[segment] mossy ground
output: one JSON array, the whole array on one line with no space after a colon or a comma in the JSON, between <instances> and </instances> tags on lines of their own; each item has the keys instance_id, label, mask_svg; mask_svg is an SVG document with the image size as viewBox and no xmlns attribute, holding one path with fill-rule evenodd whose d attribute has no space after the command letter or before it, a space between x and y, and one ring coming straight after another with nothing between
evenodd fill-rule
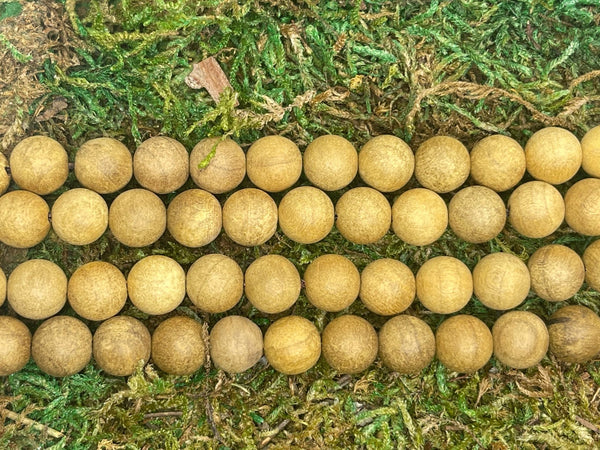
<instances>
[{"instance_id":1,"label":"mossy ground","mask_svg":"<svg viewBox=\"0 0 600 450\"><path fill-rule=\"evenodd\" d=\"M456 136L468 146L490 133L506 133L523 144L529 135L543 126L563 126L579 136L600 122L600 3L596 0L487 2L480 0L442 1L187 1L24 1L0 0L0 139L6 154L24 136L42 132L60 141L73 157L80 143L95 137L112 135L132 148L158 132L181 140L189 149L204 136L230 134L245 147L262 135L280 133L303 145L325 132L343 135L360 148L371 136L388 133L404 138L413 147L439 132ZM0 420L0 448L248 448L268 446L275 448L597 448L599 440L600 364L564 365L547 356L538 367L522 371L510 370L493 360L475 375L452 374L436 362L417 376L399 376L377 364L359 376L339 376L322 361L306 374L290 377L279 374L262 362L249 372L231 377L209 366L190 377L168 377L149 366L128 379L108 377L91 364L81 373L61 380L43 375L31 362L23 371L0 380L0 405L66 434L61 440L8 419ZM28 252L0 247L0 262L7 273L26 258L43 257L57 262L69 275L81 264L98 258L114 263L125 272L145 254L167 254L186 267L204 253L219 251L234 257L244 268L259 255L275 251L291 259L302 272L311 260L323 253L345 254L361 269L375 257L395 257L415 269L429 257L444 254L459 257L472 269L480 257L499 248L525 258L545 243L565 243L581 253L590 241L564 227L544 240L523 239L508 227L494 241L479 245L465 244L449 231L435 244L422 248L407 246L390 233L376 246L351 245L335 232L318 244L299 246L280 233L260 248L241 248L223 236L204 249L190 250L165 237L149 248L127 249L107 235L91 246L73 247L60 242L54 234ZM228 94L216 106L205 91L192 91L184 82L193 62L215 55L228 75L240 105ZM302 296L292 311L313 320L320 329L335 315L315 311ZM563 304L550 304L531 295L520 308L546 317ZM265 330L274 317L264 317L244 300L231 312L248 316ZM568 303L584 304L599 312L600 294L585 288ZM498 316L473 299L465 309L491 325ZM222 315L200 315L187 300L175 313L191 315L213 325ZM417 301L410 310L435 328L444 317L424 311ZM347 312L361 314L379 328L385 319L368 313L358 300ZM144 319L152 330L157 321L128 306L124 312ZM72 175L64 189L77 185ZM11 315L6 304L0 312Z\"/></svg>"}]
</instances>

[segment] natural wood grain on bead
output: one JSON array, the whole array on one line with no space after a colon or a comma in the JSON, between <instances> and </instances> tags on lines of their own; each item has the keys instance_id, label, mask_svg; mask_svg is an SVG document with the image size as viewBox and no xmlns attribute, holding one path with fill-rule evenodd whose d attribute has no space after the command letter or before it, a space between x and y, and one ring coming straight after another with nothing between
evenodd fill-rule
<instances>
[{"instance_id":1,"label":"natural wood grain on bead","mask_svg":"<svg viewBox=\"0 0 600 450\"><path fill-rule=\"evenodd\" d=\"M469 243L484 243L496 237L503 229L506 222L506 208L500 196L492 190L483 186L471 186L461 190L453 197L448 206L449 222L450 227L459 238Z\"/></svg>"},{"instance_id":2,"label":"natural wood grain on bead","mask_svg":"<svg viewBox=\"0 0 600 450\"><path fill-rule=\"evenodd\" d=\"M597 357L600 352L600 318L589 308L579 305L569 305L558 310L548 319L549 342L550 351L560 360L569 363L585 363Z\"/></svg>"},{"instance_id":3,"label":"natural wood grain on bead","mask_svg":"<svg viewBox=\"0 0 600 450\"><path fill-rule=\"evenodd\" d=\"M49 206L43 198L31 192L20 190L9 192L0 197L0 241L9 246L17 248L30 248L40 243L47 235L50 229L49 212Z\"/></svg>"},{"instance_id":4,"label":"natural wood grain on bead","mask_svg":"<svg viewBox=\"0 0 600 450\"><path fill-rule=\"evenodd\" d=\"M275 370L288 375L300 374L307 371L316 364L321 354L321 336L313 323L303 317L291 315L279 319L272 323L265 333L264 342L265 355L270 364Z\"/></svg>"},{"instance_id":5,"label":"natural wood grain on bead","mask_svg":"<svg viewBox=\"0 0 600 450\"><path fill-rule=\"evenodd\" d=\"M396 372L403 374L415 374L427 367L434 358L436 348L435 343L435 337L430 327L423 321L414 316L404 315L399 315L388 320L379 331L379 355L384 365Z\"/></svg>"},{"instance_id":6,"label":"natural wood grain on bead","mask_svg":"<svg viewBox=\"0 0 600 450\"><path fill-rule=\"evenodd\" d=\"M133 158L127 147L116 139L104 137L90 140L81 145L75 156L74 169L75 174L80 184L85 187L101 194L107 194L117 192L128 184L133 175Z\"/></svg>"},{"instance_id":7,"label":"natural wood grain on bead","mask_svg":"<svg viewBox=\"0 0 600 450\"><path fill-rule=\"evenodd\" d=\"M585 270L583 262L577 253L571 249L562 245L552 244L540 248L532 254L528 262L528 266L531 278L531 286L533 290L540 298L553 302L563 301L568 299L575 295L582 286L585 276Z\"/></svg>"},{"instance_id":8,"label":"natural wood grain on bead","mask_svg":"<svg viewBox=\"0 0 600 450\"><path fill-rule=\"evenodd\" d=\"M335 215L334 206L331 200L326 193L317 188L310 186L302 186L291 190L283 197L279 205L278 210L279 224L284 234L294 241L303 244L310 244L315 243L325 238L329 233L334 225Z\"/></svg>"},{"instance_id":9,"label":"natural wood grain on bead","mask_svg":"<svg viewBox=\"0 0 600 450\"><path fill-rule=\"evenodd\" d=\"M400 195L394 202L392 209L392 228L395 234L403 241L410 245L421 246L428 245L434 242L442 236L448 225L448 210L444 201L439 195L429 189L419 188L415 188L407 191Z\"/></svg>"},{"instance_id":10,"label":"natural wood grain on bead","mask_svg":"<svg viewBox=\"0 0 600 450\"><path fill-rule=\"evenodd\" d=\"M102 322L94 334L92 347L94 360L98 366L108 374L114 376L129 376L135 371L139 364L144 364L148 362L151 354L151 337L149 331L141 321L129 316L117 316Z\"/></svg>"},{"instance_id":11,"label":"natural wood grain on bead","mask_svg":"<svg viewBox=\"0 0 600 450\"><path fill-rule=\"evenodd\" d=\"M263 354L263 336L259 327L253 322L245 317L233 315L224 317L215 324L210 333L210 353L212 361L216 367L230 373L238 373L243 372L251 368L259 361Z\"/></svg>"},{"instance_id":12,"label":"natural wood grain on bead","mask_svg":"<svg viewBox=\"0 0 600 450\"><path fill-rule=\"evenodd\" d=\"M188 296L194 305L204 312L214 314L228 311L238 303L243 293L243 273L236 261L226 255L218 254L209 254L201 257L190 266L186 276L186 288Z\"/></svg>"},{"instance_id":13,"label":"natural wood grain on bead","mask_svg":"<svg viewBox=\"0 0 600 450\"><path fill-rule=\"evenodd\" d=\"M372 244L378 241L387 233L390 228L391 222L391 207L387 199L377 190L367 187L358 187L345 192L340 198L336 204L335 210L337 215L336 226L344 238L356 244Z\"/></svg>"},{"instance_id":14,"label":"natural wood grain on bead","mask_svg":"<svg viewBox=\"0 0 600 450\"><path fill-rule=\"evenodd\" d=\"M62 186L68 177L68 157L67 153L61 144L55 140L45 136L31 136L18 143L11 152L10 159L11 174L14 181L20 188L30 191L39 195L44 195L52 193Z\"/></svg>"},{"instance_id":15,"label":"natural wood grain on bead","mask_svg":"<svg viewBox=\"0 0 600 450\"><path fill-rule=\"evenodd\" d=\"M514 227L517 232L526 237L533 238L540 238L548 236L558 229L564 220L565 212L565 205L562 197L560 193L556 188L549 184L541 181L532 181L523 184L517 187L510 196L508 201L509 219L510 224Z\"/></svg>"},{"instance_id":16,"label":"natural wood grain on bead","mask_svg":"<svg viewBox=\"0 0 600 450\"><path fill-rule=\"evenodd\" d=\"M351 305L358 296L360 289L360 273L352 262L343 256L335 254L326 254L318 257L311 262L306 269L304 275L306 297L312 305L325 311L332 312L338 312Z\"/></svg>"},{"instance_id":17,"label":"natural wood grain on bead","mask_svg":"<svg viewBox=\"0 0 600 450\"><path fill-rule=\"evenodd\" d=\"M436 333L436 356L445 367L452 371L463 373L472 373L482 368L489 360L493 352L493 340L491 332L484 322L470 315L458 315L446 319L439 327Z\"/></svg>"},{"instance_id":18,"label":"natural wood grain on bead","mask_svg":"<svg viewBox=\"0 0 600 450\"><path fill-rule=\"evenodd\" d=\"M304 171L306 176L312 184L325 191L334 191L342 189L352 182L358 171L358 155L353 145L343 137L334 135L325 135L317 138L308 145L303 154L303 163Z\"/></svg>"},{"instance_id":19,"label":"natural wood grain on bead","mask_svg":"<svg viewBox=\"0 0 600 450\"><path fill-rule=\"evenodd\" d=\"M496 252L483 257L473 269L473 280L474 294L486 307L496 310L508 310L520 305L526 298L530 290L531 282L529 271L525 263L515 256L508 253Z\"/></svg>"},{"instance_id":20,"label":"natural wood grain on bead","mask_svg":"<svg viewBox=\"0 0 600 450\"><path fill-rule=\"evenodd\" d=\"M272 198L264 191L252 188L246 188L235 192L226 200L223 206L223 227L227 235L235 242L244 246L255 246L262 245L274 235L277 227L277 206Z\"/></svg>"},{"instance_id":21,"label":"natural wood grain on bead","mask_svg":"<svg viewBox=\"0 0 600 450\"><path fill-rule=\"evenodd\" d=\"M274 135L261 137L251 145L246 154L247 170L248 176L254 185L263 190L270 192L280 192L292 186L299 178L302 172L302 156L296 144L292 141L282 136Z\"/></svg>"},{"instance_id":22,"label":"natural wood grain on bead","mask_svg":"<svg viewBox=\"0 0 600 450\"><path fill-rule=\"evenodd\" d=\"M447 256L439 256L428 260L419 269L416 276L416 288L417 296L423 305L430 311L441 314L450 314L461 310L469 301L473 292L473 282L471 273L467 266L456 258Z\"/></svg>"},{"instance_id":23,"label":"natural wood grain on bead","mask_svg":"<svg viewBox=\"0 0 600 450\"><path fill-rule=\"evenodd\" d=\"M517 185L524 175L526 168L526 160L524 151L521 145L516 141L508 136L500 135L491 135L477 142L470 153L471 163L471 175L474 181L491 189L497 192L503 192Z\"/></svg>"},{"instance_id":24,"label":"natural wood grain on bead","mask_svg":"<svg viewBox=\"0 0 600 450\"><path fill-rule=\"evenodd\" d=\"M373 188L383 192L392 192L401 189L410 179L414 171L414 155L410 147L401 139L392 135L380 135L372 138L362 147L358 155L358 168L359 174L363 181Z\"/></svg>"},{"instance_id":25,"label":"natural wood grain on bead","mask_svg":"<svg viewBox=\"0 0 600 450\"><path fill-rule=\"evenodd\" d=\"M359 373L367 369L375 360L378 352L378 336L372 325L363 318L353 315L343 315L332 320L325 328L322 335L322 350L324 358L331 367L340 373L349 374Z\"/></svg>"},{"instance_id":26,"label":"natural wood grain on bead","mask_svg":"<svg viewBox=\"0 0 600 450\"><path fill-rule=\"evenodd\" d=\"M519 369L525 369L537 365L547 353L549 344L549 334L544 322L535 314L525 311L511 311L498 318L492 328L492 333L494 344L494 356L502 363L512 368Z\"/></svg>"},{"instance_id":27,"label":"natural wood grain on bead","mask_svg":"<svg viewBox=\"0 0 600 450\"><path fill-rule=\"evenodd\" d=\"M457 139L449 136L435 136L427 140L420 145L415 154L415 176L418 182L425 188L430 189L438 193L446 193L458 188L465 182L469 175L470 171L470 158L469 153L465 146Z\"/></svg>"}]
</instances>

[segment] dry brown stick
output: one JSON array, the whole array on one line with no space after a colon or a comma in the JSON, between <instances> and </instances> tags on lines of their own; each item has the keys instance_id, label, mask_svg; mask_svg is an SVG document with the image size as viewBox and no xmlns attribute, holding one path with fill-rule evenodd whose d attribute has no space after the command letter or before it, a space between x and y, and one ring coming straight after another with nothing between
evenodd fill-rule
<instances>
[{"instance_id":1,"label":"dry brown stick","mask_svg":"<svg viewBox=\"0 0 600 450\"><path fill-rule=\"evenodd\" d=\"M579 416L575 416L575 419L582 425L594 432L600 434L600 428L587 420Z\"/></svg>"},{"instance_id":2,"label":"dry brown stick","mask_svg":"<svg viewBox=\"0 0 600 450\"><path fill-rule=\"evenodd\" d=\"M475 441L481 448L486 448L469 427L461 424L457 422L453 422L456 424L454 425L447 425L445 426L445 430L452 431L462 431L468 433Z\"/></svg>"},{"instance_id":3,"label":"dry brown stick","mask_svg":"<svg viewBox=\"0 0 600 450\"><path fill-rule=\"evenodd\" d=\"M263 448L278 434L288 425L290 421L289 419L285 419L285 420L281 422L278 426L271 431L270 430L270 435L263 440L260 444L260 448Z\"/></svg>"},{"instance_id":4,"label":"dry brown stick","mask_svg":"<svg viewBox=\"0 0 600 450\"><path fill-rule=\"evenodd\" d=\"M600 70L593 70L578 77L571 81L569 85L569 89L572 90L577 86L582 83L598 77L600 77Z\"/></svg>"},{"instance_id":5,"label":"dry brown stick","mask_svg":"<svg viewBox=\"0 0 600 450\"><path fill-rule=\"evenodd\" d=\"M443 82L439 84L423 90L417 95L409 112L406 117L406 122L411 125L416 115L421 107L421 103L425 98L430 96L457 95L468 98L480 99L489 97L494 98L506 98L521 105L527 109L535 119L548 125L560 125L565 126L565 120L559 117L553 117L541 112L530 102L524 99L519 95L500 88L488 86L480 85L476 83L461 81L456 81L452 82Z\"/></svg>"},{"instance_id":6,"label":"dry brown stick","mask_svg":"<svg viewBox=\"0 0 600 450\"><path fill-rule=\"evenodd\" d=\"M181 417L183 413L180 411L164 411L162 412L148 413L144 415L144 419L147 420L155 418L168 417Z\"/></svg>"},{"instance_id":7,"label":"dry brown stick","mask_svg":"<svg viewBox=\"0 0 600 450\"><path fill-rule=\"evenodd\" d=\"M205 406L207 418L214 436L217 441L222 442L220 434L214 421L212 404L211 405L209 400L207 398Z\"/></svg>"},{"instance_id":8,"label":"dry brown stick","mask_svg":"<svg viewBox=\"0 0 600 450\"><path fill-rule=\"evenodd\" d=\"M16 422L21 423L27 426L30 426L36 430L40 431L45 432L52 437L58 439L62 438L65 436L62 432L58 431L40 423L29 418L21 414L16 413L7 409L2 409L0 414L5 416L10 419Z\"/></svg>"}]
</instances>

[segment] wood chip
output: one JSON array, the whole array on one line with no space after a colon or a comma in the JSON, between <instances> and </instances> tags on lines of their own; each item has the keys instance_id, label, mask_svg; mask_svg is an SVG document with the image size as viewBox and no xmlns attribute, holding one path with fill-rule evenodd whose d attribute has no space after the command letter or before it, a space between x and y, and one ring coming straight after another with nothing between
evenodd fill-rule
<instances>
[{"instance_id":1,"label":"wood chip","mask_svg":"<svg viewBox=\"0 0 600 450\"><path fill-rule=\"evenodd\" d=\"M233 89L226 75L215 58L214 57L210 57L202 61L193 65L193 70L185 79L186 84L193 89L206 89L214 101L218 103L222 92L227 88Z\"/></svg>"}]
</instances>

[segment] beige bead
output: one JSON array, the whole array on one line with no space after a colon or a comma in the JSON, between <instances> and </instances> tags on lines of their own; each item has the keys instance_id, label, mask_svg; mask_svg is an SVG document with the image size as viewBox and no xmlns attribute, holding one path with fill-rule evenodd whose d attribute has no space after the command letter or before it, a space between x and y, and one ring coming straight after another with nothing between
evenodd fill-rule
<instances>
[{"instance_id":1,"label":"beige bead","mask_svg":"<svg viewBox=\"0 0 600 450\"><path fill-rule=\"evenodd\" d=\"M550 351L560 360L569 363L585 363L597 357L600 352L600 318L589 308L579 305L570 305L561 308L554 313L548 321L549 345Z\"/></svg>"},{"instance_id":2,"label":"beige bead","mask_svg":"<svg viewBox=\"0 0 600 450\"><path fill-rule=\"evenodd\" d=\"M255 260L247 269L245 273L245 292L246 296L253 306L263 313L274 314L282 312L288 309L295 303L299 296L301 288L301 280L297 269L288 259L279 255L265 255Z\"/></svg>"},{"instance_id":3,"label":"beige bead","mask_svg":"<svg viewBox=\"0 0 600 450\"><path fill-rule=\"evenodd\" d=\"M129 298L134 305L144 313L152 315L161 315L172 311L180 305L184 298L186 290L185 285L185 273L182 267L174 260L168 257L160 255L152 255L144 258L137 262L131 269L128 275L127 281Z\"/></svg>"},{"instance_id":4,"label":"beige bead","mask_svg":"<svg viewBox=\"0 0 600 450\"><path fill-rule=\"evenodd\" d=\"M190 317L176 316L167 319L160 323L152 335L152 359L158 368L167 373L175 375L191 375L204 365L207 351L203 337L203 325Z\"/></svg>"},{"instance_id":5,"label":"beige bead","mask_svg":"<svg viewBox=\"0 0 600 450\"><path fill-rule=\"evenodd\" d=\"M400 189L407 184L413 174L415 162L413 153L410 147L401 139L392 135L380 135L372 138L363 146L359 153L358 169L361 179L370 186L382 192L392 192Z\"/></svg>"},{"instance_id":6,"label":"beige bead","mask_svg":"<svg viewBox=\"0 0 600 450\"><path fill-rule=\"evenodd\" d=\"M161 237L166 229L166 209L161 199L153 193L144 189L133 189L124 192L114 199L109 209L109 227L115 238L120 242L130 247L141 247L151 245Z\"/></svg>"},{"instance_id":7,"label":"beige bead","mask_svg":"<svg viewBox=\"0 0 600 450\"><path fill-rule=\"evenodd\" d=\"M274 235L277 227L277 206L272 198L266 192L252 188L248 188L234 192L225 202L223 206L223 227L227 235L235 242L244 246L255 246L262 245Z\"/></svg>"},{"instance_id":8,"label":"beige bead","mask_svg":"<svg viewBox=\"0 0 600 450\"><path fill-rule=\"evenodd\" d=\"M428 260L419 269L416 276L416 288L417 296L423 305L432 312L442 314L450 314L461 310L469 301L473 292L473 281L471 273L467 266L456 258L447 256L439 256Z\"/></svg>"},{"instance_id":9,"label":"beige bead","mask_svg":"<svg viewBox=\"0 0 600 450\"><path fill-rule=\"evenodd\" d=\"M11 178L7 170L9 164L7 159L4 154L0 153L0 196L4 194L7 190L10 184Z\"/></svg>"},{"instance_id":10,"label":"beige bead","mask_svg":"<svg viewBox=\"0 0 600 450\"><path fill-rule=\"evenodd\" d=\"M90 362L92 355L92 334L86 325L80 320L70 316L55 316L45 321L37 328L32 339L32 357L36 364L43 372L55 377L63 377L72 375L81 371Z\"/></svg>"},{"instance_id":11,"label":"beige bead","mask_svg":"<svg viewBox=\"0 0 600 450\"><path fill-rule=\"evenodd\" d=\"M214 314L228 311L238 303L243 293L243 273L236 261L226 255L216 254L209 254L203 256L194 262L187 272L186 281L186 288L188 296L195 306L205 312Z\"/></svg>"},{"instance_id":12,"label":"beige bead","mask_svg":"<svg viewBox=\"0 0 600 450\"><path fill-rule=\"evenodd\" d=\"M495 238L503 229L506 222L506 208L501 197L491 189L483 186L469 186L456 193L449 203L448 210L450 227L459 238L469 243L483 243Z\"/></svg>"},{"instance_id":13,"label":"beige bead","mask_svg":"<svg viewBox=\"0 0 600 450\"><path fill-rule=\"evenodd\" d=\"M67 153L61 144L55 140L45 136L33 136L25 139L15 146L10 155L10 167L12 178L19 187L40 195L44 195L54 192L64 184L68 175L68 157Z\"/></svg>"},{"instance_id":14,"label":"beige bead","mask_svg":"<svg viewBox=\"0 0 600 450\"><path fill-rule=\"evenodd\" d=\"M101 237L107 229L108 223L108 207L104 199L98 194L92 190L79 188L66 191L57 198L51 209L52 227L60 239L72 245L87 245L92 243Z\"/></svg>"},{"instance_id":15,"label":"beige bead","mask_svg":"<svg viewBox=\"0 0 600 450\"><path fill-rule=\"evenodd\" d=\"M428 245L434 242L442 236L448 225L448 210L444 201L439 195L428 189L418 188L409 190L400 195L394 202L392 209L392 228L395 234L403 241L411 245L420 246Z\"/></svg>"},{"instance_id":16,"label":"beige bead","mask_svg":"<svg viewBox=\"0 0 600 450\"><path fill-rule=\"evenodd\" d=\"M127 316L117 316L102 322L94 334L92 344L93 356L97 365L108 374L114 376L129 376L134 373L139 364L144 364L148 362L151 354L151 336L145 325L135 318Z\"/></svg>"},{"instance_id":17,"label":"beige bead","mask_svg":"<svg viewBox=\"0 0 600 450\"><path fill-rule=\"evenodd\" d=\"M582 286L585 276L585 268L582 260L576 252L569 248L562 245L552 244L540 248L530 256L528 263L531 279L531 286L534 292L541 298L548 301L555 302L566 300L575 295Z\"/></svg>"},{"instance_id":18,"label":"beige bead","mask_svg":"<svg viewBox=\"0 0 600 450\"><path fill-rule=\"evenodd\" d=\"M67 299L67 277L61 268L53 262L42 259L33 259L24 262L15 268L8 278L7 287L7 298L10 305L17 314L28 319L39 320L48 318L56 314L63 308Z\"/></svg>"},{"instance_id":19,"label":"beige bead","mask_svg":"<svg viewBox=\"0 0 600 450\"><path fill-rule=\"evenodd\" d=\"M439 327L436 333L436 356L445 367L452 371L464 373L472 373L482 368L489 360L493 352L493 337L488 327L481 320L469 315L458 315L446 319Z\"/></svg>"},{"instance_id":20,"label":"beige bead","mask_svg":"<svg viewBox=\"0 0 600 450\"><path fill-rule=\"evenodd\" d=\"M142 142L135 152L133 159L133 172L136 179L141 186L158 194L164 194L172 192L180 188L187 181L189 173L189 156L184 146L174 139L163 136L156 136Z\"/></svg>"},{"instance_id":21,"label":"beige bead","mask_svg":"<svg viewBox=\"0 0 600 450\"><path fill-rule=\"evenodd\" d=\"M273 135L263 137L254 142L248 150L246 155L247 169L247 174L252 183L260 189L270 192L280 192L292 186L299 178L302 172L302 156L296 144L292 141L282 136Z\"/></svg>"},{"instance_id":22,"label":"beige bead","mask_svg":"<svg viewBox=\"0 0 600 450\"><path fill-rule=\"evenodd\" d=\"M74 171L79 183L85 187L101 194L107 194L116 192L125 187L131 179L133 174L133 158L127 147L116 139L104 137L90 140L81 145L75 156Z\"/></svg>"},{"instance_id":23,"label":"beige bead","mask_svg":"<svg viewBox=\"0 0 600 450\"><path fill-rule=\"evenodd\" d=\"M0 347L0 376L4 377L19 371L28 363L30 358L31 338L31 334L27 326L22 322L14 317L4 316L0 316L0 341L2 344Z\"/></svg>"},{"instance_id":24,"label":"beige bead","mask_svg":"<svg viewBox=\"0 0 600 450\"><path fill-rule=\"evenodd\" d=\"M361 278L360 291L359 295L362 301L369 310L380 315L392 315L400 313L406 310L412 303L415 297L416 291L416 287L415 278L412 272L406 265L399 261L387 258L382 258L369 263L361 273Z\"/></svg>"},{"instance_id":25,"label":"beige bead","mask_svg":"<svg viewBox=\"0 0 600 450\"><path fill-rule=\"evenodd\" d=\"M510 311L497 319L492 329L494 344L494 356L502 363L512 368L519 369L525 369L537 365L547 353L549 344L549 334L544 322L535 314L525 311Z\"/></svg>"},{"instance_id":26,"label":"beige bead","mask_svg":"<svg viewBox=\"0 0 600 450\"><path fill-rule=\"evenodd\" d=\"M3 304L6 298L7 286L7 281L6 276L1 267L0 269L0 306Z\"/></svg>"},{"instance_id":27,"label":"beige bead","mask_svg":"<svg viewBox=\"0 0 600 450\"><path fill-rule=\"evenodd\" d=\"M224 139L217 137L203 139L195 146L190 155L190 174L195 184L199 187L214 194L219 194L228 192L234 189L241 183L245 176L246 172L246 157L244 152L238 144L229 138ZM214 155L208 161L211 154Z\"/></svg>"},{"instance_id":28,"label":"beige bead","mask_svg":"<svg viewBox=\"0 0 600 450\"><path fill-rule=\"evenodd\" d=\"M581 166L582 160L582 149L579 141L570 131L557 127L548 127L540 130L533 134L526 143L525 149L527 170L535 179L555 185L563 183L572 178L577 172Z\"/></svg>"},{"instance_id":29,"label":"beige bead","mask_svg":"<svg viewBox=\"0 0 600 450\"><path fill-rule=\"evenodd\" d=\"M424 187L432 190L438 193L445 193L456 189L462 185L468 177L470 172L470 158L468 150L460 141L455 138L447 136L436 136L427 140L420 145L415 154L415 176L418 182Z\"/></svg>"},{"instance_id":30,"label":"beige bead","mask_svg":"<svg viewBox=\"0 0 600 450\"><path fill-rule=\"evenodd\" d=\"M531 284L529 271L525 263L515 256L508 253L497 252L485 256L478 262L473 271L473 284L475 296L488 308L496 310L508 310L520 305L526 298L529 292Z\"/></svg>"},{"instance_id":31,"label":"beige bead","mask_svg":"<svg viewBox=\"0 0 600 450\"><path fill-rule=\"evenodd\" d=\"M222 212L220 202L210 193L200 189L189 189L178 194L170 203L167 209L167 228L175 240L184 246L196 248L207 245L216 239L221 232L222 224Z\"/></svg>"},{"instance_id":32,"label":"beige bead","mask_svg":"<svg viewBox=\"0 0 600 450\"><path fill-rule=\"evenodd\" d=\"M485 186L497 192L503 192L517 185L524 175L526 168L526 160L524 151L522 147L518 142L511 138L503 135L491 135L477 142L471 151L470 155L471 161L471 176L477 183Z\"/></svg>"},{"instance_id":33,"label":"beige bead","mask_svg":"<svg viewBox=\"0 0 600 450\"><path fill-rule=\"evenodd\" d=\"M334 191L342 189L352 182L358 171L358 155L353 145L343 137L334 135L325 135L317 138L308 145L304 152L303 161L304 171L306 176L312 184L325 191Z\"/></svg>"},{"instance_id":34,"label":"beige bead","mask_svg":"<svg viewBox=\"0 0 600 450\"><path fill-rule=\"evenodd\" d=\"M554 187L546 182L538 181L532 181L523 184L517 187L510 196L508 201L509 221L512 226L517 232L526 237L533 238L540 238L548 236L557 230L563 221L565 213L565 205L562 197L559 191Z\"/></svg>"},{"instance_id":35,"label":"beige bead","mask_svg":"<svg viewBox=\"0 0 600 450\"><path fill-rule=\"evenodd\" d=\"M582 259L585 267L585 282L593 289L600 292L600 240L596 240L585 249Z\"/></svg>"},{"instance_id":36,"label":"beige bead","mask_svg":"<svg viewBox=\"0 0 600 450\"><path fill-rule=\"evenodd\" d=\"M313 323L302 317L292 315L281 318L272 323L267 330L264 337L264 348L265 356L275 370L288 375L300 374L307 371L317 363L321 354L321 336Z\"/></svg>"},{"instance_id":37,"label":"beige bead","mask_svg":"<svg viewBox=\"0 0 600 450\"><path fill-rule=\"evenodd\" d=\"M600 124L587 132L581 140L582 154L582 169L591 176L598 178L600 178Z\"/></svg>"},{"instance_id":38,"label":"beige bead","mask_svg":"<svg viewBox=\"0 0 600 450\"><path fill-rule=\"evenodd\" d=\"M322 347L323 357L331 367L340 373L351 374L360 373L367 369L376 360L378 349L378 336L372 325L361 317L353 315L343 315L332 320L325 328L322 335Z\"/></svg>"},{"instance_id":39,"label":"beige bead","mask_svg":"<svg viewBox=\"0 0 600 450\"><path fill-rule=\"evenodd\" d=\"M88 320L102 321L118 314L125 304L127 299L127 290L126 279L120 270L112 264L102 261L93 261L80 266L72 275L68 283L68 301L77 314Z\"/></svg>"},{"instance_id":40,"label":"beige bead","mask_svg":"<svg viewBox=\"0 0 600 450\"><path fill-rule=\"evenodd\" d=\"M579 181L569 188L564 198L565 206L565 220L570 227L577 233L588 236L600 236L600 179L594 178L588 178Z\"/></svg>"},{"instance_id":41,"label":"beige bead","mask_svg":"<svg viewBox=\"0 0 600 450\"><path fill-rule=\"evenodd\" d=\"M306 269L304 275L305 287L305 291L307 298L312 305L322 310L330 312L337 312L346 308L352 304L358 296L360 289L360 273L352 262L343 256L335 254L326 254L318 257L312 261Z\"/></svg>"},{"instance_id":42,"label":"beige bead","mask_svg":"<svg viewBox=\"0 0 600 450\"><path fill-rule=\"evenodd\" d=\"M376 242L383 238L390 228L391 222L391 207L388 201L383 194L376 190L368 187L358 187L345 192L338 201L335 208L337 216L336 222L336 226L344 238L356 244L371 244Z\"/></svg>"},{"instance_id":43,"label":"beige bead","mask_svg":"<svg viewBox=\"0 0 600 450\"><path fill-rule=\"evenodd\" d=\"M224 317L215 324L210 333L210 354L212 361L216 367L230 373L241 373L251 368L259 361L263 354L263 336L259 327L253 322L245 317L233 315Z\"/></svg>"},{"instance_id":44,"label":"beige bead","mask_svg":"<svg viewBox=\"0 0 600 450\"><path fill-rule=\"evenodd\" d=\"M383 325L379 332L379 355L384 365L396 372L403 374L415 374L427 367L434 358L436 348L435 343L435 337L430 327L423 320L407 315L400 315L392 318Z\"/></svg>"},{"instance_id":45,"label":"beige bead","mask_svg":"<svg viewBox=\"0 0 600 450\"><path fill-rule=\"evenodd\" d=\"M310 244L315 243L325 238L329 233L333 226L335 218L335 213L333 204L327 194L319 189L311 186L302 186L291 190L282 198L278 210L279 224L284 234L291 239L296 242L304 244Z\"/></svg>"},{"instance_id":46,"label":"beige bead","mask_svg":"<svg viewBox=\"0 0 600 450\"><path fill-rule=\"evenodd\" d=\"M49 212L49 207L45 200L39 196L31 192L20 190L9 192L0 197L0 241L9 246L17 248L30 248L40 243L47 235L50 229Z\"/></svg>"}]
</instances>

